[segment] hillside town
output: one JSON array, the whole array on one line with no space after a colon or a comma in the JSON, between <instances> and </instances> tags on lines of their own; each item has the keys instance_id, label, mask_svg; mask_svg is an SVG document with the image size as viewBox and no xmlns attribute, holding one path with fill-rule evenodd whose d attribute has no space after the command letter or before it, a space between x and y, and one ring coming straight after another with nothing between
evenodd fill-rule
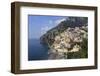
<instances>
[{"instance_id":1,"label":"hillside town","mask_svg":"<svg viewBox=\"0 0 100 76\"><path fill-rule=\"evenodd\" d=\"M88 38L87 29L88 29L87 26L84 26L80 27L70 28L70 27L64 31L64 32L59 35L56 36L54 42L50 47L51 48L48 53L49 53L49 59L62 59L67 58L67 53L72 52L76 52L80 51L82 47L81 48L80 43L82 43L83 39L87 39Z\"/></svg>"},{"instance_id":2,"label":"hillside town","mask_svg":"<svg viewBox=\"0 0 100 76\"><path fill-rule=\"evenodd\" d=\"M80 58L87 58L88 56L88 33L87 18L82 17L84 18L79 17L75 18L76 17L68 17L70 18L66 20L61 22L62 23L58 24L59 25L55 27L50 30L46 31L48 32L46 33L40 38L41 44L48 46L48 59L65 59Z\"/></svg>"}]
</instances>

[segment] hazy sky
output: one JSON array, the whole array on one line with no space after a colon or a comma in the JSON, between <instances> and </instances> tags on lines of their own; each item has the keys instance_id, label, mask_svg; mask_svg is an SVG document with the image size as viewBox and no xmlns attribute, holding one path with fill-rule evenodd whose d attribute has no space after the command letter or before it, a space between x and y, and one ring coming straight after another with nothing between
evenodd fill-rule
<instances>
[{"instance_id":1,"label":"hazy sky","mask_svg":"<svg viewBox=\"0 0 100 76\"><path fill-rule=\"evenodd\" d=\"M39 38L45 33L47 33L45 32L52 28L54 27L62 21L63 21L68 17L60 16L50 16L36 15L29 15L28 18L28 31L29 39L34 39Z\"/></svg>"}]
</instances>

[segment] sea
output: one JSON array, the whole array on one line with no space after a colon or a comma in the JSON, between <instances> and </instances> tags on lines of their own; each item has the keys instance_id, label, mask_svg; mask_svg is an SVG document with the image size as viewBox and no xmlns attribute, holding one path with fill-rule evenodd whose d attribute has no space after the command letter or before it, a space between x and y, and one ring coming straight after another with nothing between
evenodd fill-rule
<instances>
[{"instance_id":1,"label":"sea","mask_svg":"<svg viewBox=\"0 0 100 76\"><path fill-rule=\"evenodd\" d=\"M47 60L48 58L48 47L43 45L43 44L40 43L40 39L28 39L28 59L29 61L36 60Z\"/></svg>"}]
</instances>

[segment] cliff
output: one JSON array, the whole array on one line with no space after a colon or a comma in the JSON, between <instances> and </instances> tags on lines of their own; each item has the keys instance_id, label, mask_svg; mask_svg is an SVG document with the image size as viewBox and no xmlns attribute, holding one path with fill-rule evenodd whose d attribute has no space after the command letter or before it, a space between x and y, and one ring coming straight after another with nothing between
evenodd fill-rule
<instances>
[{"instance_id":1,"label":"cliff","mask_svg":"<svg viewBox=\"0 0 100 76\"><path fill-rule=\"evenodd\" d=\"M55 27L48 31L42 36L41 35L40 41L41 39L41 44L47 45L49 49L48 54L49 55L48 59L61 59L76 58L86 58L87 56L87 47L88 33L87 18L83 17L85 18L77 17L78 18L73 17L69 17L69 19L67 19L64 21L63 21Z\"/></svg>"}]
</instances>

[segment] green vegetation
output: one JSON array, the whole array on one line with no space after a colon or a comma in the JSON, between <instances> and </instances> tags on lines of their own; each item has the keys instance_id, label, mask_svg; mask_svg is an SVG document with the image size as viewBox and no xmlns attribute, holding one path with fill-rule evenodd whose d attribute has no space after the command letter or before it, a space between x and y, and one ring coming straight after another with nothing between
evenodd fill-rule
<instances>
[{"instance_id":1,"label":"green vegetation","mask_svg":"<svg viewBox=\"0 0 100 76\"><path fill-rule=\"evenodd\" d=\"M88 39L83 39L83 41L84 42L80 43L81 48L82 47L80 51L78 52L70 52L66 55L68 55L67 58L70 59L83 58L88 58Z\"/></svg>"}]
</instances>

